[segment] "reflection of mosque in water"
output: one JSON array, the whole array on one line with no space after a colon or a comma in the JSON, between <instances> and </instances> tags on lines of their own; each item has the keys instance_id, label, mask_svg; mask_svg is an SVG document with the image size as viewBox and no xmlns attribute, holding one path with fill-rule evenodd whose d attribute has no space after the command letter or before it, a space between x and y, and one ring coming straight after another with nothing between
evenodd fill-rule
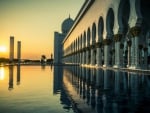
<instances>
[{"instance_id":1,"label":"reflection of mosque in water","mask_svg":"<svg viewBox=\"0 0 150 113\"><path fill-rule=\"evenodd\" d=\"M13 84L14 80L14 66L10 65L9 68L9 85L8 90L12 90L14 86ZM20 65L17 65L17 85L20 85Z\"/></svg>"},{"instance_id":2,"label":"reflection of mosque in water","mask_svg":"<svg viewBox=\"0 0 150 113\"><path fill-rule=\"evenodd\" d=\"M93 69L77 67L66 67L64 70L63 81L64 85L67 89L73 100L77 103L77 107L83 112L89 113L125 113L130 112L135 113L139 112L146 113L150 112L150 109L148 105L150 105L150 76L146 75L132 73L122 72L118 71L118 70L114 71L97 69Z\"/></svg>"},{"instance_id":3,"label":"reflection of mosque in water","mask_svg":"<svg viewBox=\"0 0 150 113\"><path fill-rule=\"evenodd\" d=\"M67 95L66 90L63 86L63 68L60 66L57 67L56 65L54 68L54 72L53 76L54 74L53 87L53 93L56 94L60 94L60 101L63 106L64 109L69 110L71 107L71 103Z\"/></svg>"}]
</instances>

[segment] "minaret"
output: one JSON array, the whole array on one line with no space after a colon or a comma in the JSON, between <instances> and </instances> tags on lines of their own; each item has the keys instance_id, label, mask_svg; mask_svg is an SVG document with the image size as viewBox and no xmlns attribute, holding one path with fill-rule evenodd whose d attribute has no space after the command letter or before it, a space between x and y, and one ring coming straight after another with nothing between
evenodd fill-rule
<instances>
[{"instance_id":1,"label":"minaret","mask_svg":"<svg viewBox=\"0 0 150 113\"><path fill-rule=\"evenodd\" d=\"M21 60L21 41L18 41L17 44L17 54L18 64L20 64Z\"/></svg>"},{"instance_id":2,"label":"minaret","mask_svg":"<svg viewBox=\"0 0 150 113\"><path fill-rule=\"evenodd\" d=\"M14 36L10 36L10 51L9 58L9 62L12 63L14 59Z\"/></svg>"}]
</instances>

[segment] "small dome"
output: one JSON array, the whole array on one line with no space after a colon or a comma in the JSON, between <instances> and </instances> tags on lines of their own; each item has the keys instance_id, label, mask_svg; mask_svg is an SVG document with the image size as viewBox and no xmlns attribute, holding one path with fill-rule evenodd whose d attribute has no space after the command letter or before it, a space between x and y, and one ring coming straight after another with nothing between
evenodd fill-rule
<instances>
[{"instance_id":1,"label":"small dome","mask_svg":"<svg viewBox=\"0 0 150 113\"><path fill-rule=\"evenodd\" d=\"M64 34L68 33L68 32L72 26L74 21L70 18L70 15L69 18L65 19L62 24L62 33L66 33Z\"/></svg>"}]
</instances>

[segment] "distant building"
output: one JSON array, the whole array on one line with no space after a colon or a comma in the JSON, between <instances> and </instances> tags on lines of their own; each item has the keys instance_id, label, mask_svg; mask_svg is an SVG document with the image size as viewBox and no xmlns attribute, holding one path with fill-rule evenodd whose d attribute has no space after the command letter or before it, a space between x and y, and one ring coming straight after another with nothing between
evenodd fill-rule
<instances>
[{"instance_id":1,"label":"distant building","mask_svg":"<svg viewBox=\"0 0 150 113\"><path fill-rule=\"evenodd\" d=\"M13 62L14 58L14 36L10 36L10 50L9 59L10 63Z\"/></svg>"},{"instance_id":2,"label":"distant building","mask_svg":"<svg viewBox=\"0 0 150 113\"><path fill-rule=\"evenodd\" d=\"M61 27L62 33L56 32L54 34L54 64L62 64L62 57L63 53L61 52L63 51L62 48L63 50L62 43L62 42L66 36L68 32L72 26L74 21L70 18L70 15L69 18L65 19L63 22Z\"/></svg>"},{"instance_id":3,"label":"distant building","mask_svg":"<svg viewBox=\"0 0 150 113\"><path fill-rule=\"evenodd\" d=\"M17 46L17 56L18 62L20 65L21 59L21 41L18 41Z\"/></svg>"}]
</instances>

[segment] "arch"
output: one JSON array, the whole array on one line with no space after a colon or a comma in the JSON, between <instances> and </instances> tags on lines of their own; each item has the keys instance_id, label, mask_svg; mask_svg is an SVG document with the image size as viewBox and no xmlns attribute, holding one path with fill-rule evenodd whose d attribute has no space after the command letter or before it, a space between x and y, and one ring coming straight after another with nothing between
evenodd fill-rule
<instances>
[{"instance_id":1,"label":"arch","mask_svg":"<svg viewBox=\"0 0 150 113\"><path fill-rule=\"evenodd\" d=\"M73 42L73 52L75 52L75 39Z\"/></svg>"},{"instance_id":2,"label":"arch","mask_svg":"<svg viewBox=\"0 0 150 113\"><path fill-rule=\"evenodd\" d=\"M81 36L79 36L79 51L81 48Z\"/></svg>"},{"instance_id":3,"label":"arch","mask_svg":"<svg viewBox=\"0 0 150 113\"><path fill-rule=\"evenodd\" d=\"M102 42L103 38L103 34L104 26L104 22L102 17L100 17L98 23L98 41Z\"/></svg>"},{"instance_id":4,"label":"arch","mask_svg":"<svg viewBox=\"0 0 150 113\"><path fill-rule=\"evenodd\" d=\"M84 31L83 37L84 35L83 41L84 39L83 43L84 41L84 48L86 45L86 31Z\"/></svg>"},{"instance_id":5,"label":"arch","mask_svg":"<svg viewBox=\"0 0 150 113\"><path fill-rule=\"evenodd\" d=\"M72 41L72 49L71 53L75 52L74 51L74 43Z\"/></svg>"},{"instance_id":6,"label":"arch","mask_svg":"<svg viewBox=\"0 0 150 113\"><path fill-rule=\"evenodd\" d=\"M73 43L71 43L70 48L70 53L74 52L73 51Z\"/></svg>"},{"instance_id":7,"label":"arch","mask_svg":"<svg viewBox=\"0 0 150 113\"><path fill-rule=\"evenodd\" d=\"M129 0L121 0L120 5L119 3L118 13L118 17L119 31L117 31L121 34L126 34L128 30L129 25L128 24L130 13L130 4Z\"/></svg>"},{"instance_id":8,"label":"arch","mask_svg":"<svg viewBox=\"0 0 150 113\"><path fill-rule=\"evenodd\" d=\"M109 8L106 19L106 27L107 33L107 37L111 37L113 34L114 20L114 12L112 8Z\"/></svg>"},{"instance_id":9,"label":"arch","mask_svg":"<svg viewBox=\"0 0 150 113\"><path fill-rule=\"evenodd\" d=\"M80 49L83 48L83 38L81 33L80 40Z\"/></svg>"},{"instance_id":10,"label":"arch","mask_svg":"<svg viewBox=\"0 0 150 113\"><path fill-rule=\"evenodd\" d=\"M75 44L75 51L77 51L77 39L76 37Z\"/></svg>"},{"instance_id":11,"label":"arch","mask_svg":"<svg viewBox=\"0 0 150 113\"><path fill-rule=\"evenodd\" d=\"M78 44L77 42L78 48L78 52L80 48L79 49L80 45L80 41L78 36L78 42L77 40Z\"/></svg>"},{"instance_id":12,"label":"arch","mask_svg":"<svg viewBox=\"0 0 150 113\"><path fill-rule=\"evenodd\" d=\"M87 33L87 46L91 45L90 44L90 36L91 38L90 28L88 28Z\"/></svg>"},{"instance_id":13,"label":"arch","mask_svg":"<svg viewBox=\"0 0 150 113\"><path fill-rule=\"evenodd\" d=\"M96 25L97 24L93 23L92 28L92 43L93 45L96 41Z\"/></svg>"},{"instance_id":14,"label":"arch","mask_svg":"<svg viewBox=\"0 0 150 113\"><path fill-rule=\"evenodd\" d=\"M137 10L141 10L140 11L143 18L143 22L146 28L145 29L145 30L150 29L150 20L149 22L150 18L150 12L149 14L150 10L150 0L135 0L137 1L137 4L139 7ZM139 1L141 2L138 2ZM139 5L140 5L141 6L139 6Z\"/></svg>"}]
</instances>

